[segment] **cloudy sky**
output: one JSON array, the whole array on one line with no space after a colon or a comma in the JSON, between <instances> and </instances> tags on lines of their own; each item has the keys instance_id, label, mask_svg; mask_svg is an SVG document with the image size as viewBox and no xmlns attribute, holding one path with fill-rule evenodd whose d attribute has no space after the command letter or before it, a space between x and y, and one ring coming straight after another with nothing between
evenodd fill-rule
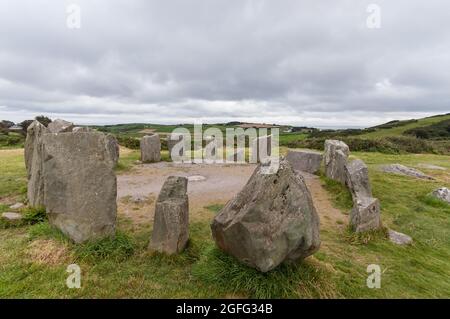
<instances>
[{"instance_id":1,"label":"cloudy sky","mask_svg":"<svg viewBox=\"0 0 450 319\"><path fill-rule=\"evenodd\" d=\"M333 0L166 0L77 0L67 1L45 0L0 0L0 119L19 121L41 114L68 119L81 124L98 124L136 122L163 123L223 122L232 120L332 127L368 126L392 120L419 117L450 112L450 2L446 0ZM367 9L374 2L381 10L380 28L368 28L367 19L375 17ZM74 11L66 12L70 3L80 7L80 28L74 28Z\"/></svg>"}]
</instances>

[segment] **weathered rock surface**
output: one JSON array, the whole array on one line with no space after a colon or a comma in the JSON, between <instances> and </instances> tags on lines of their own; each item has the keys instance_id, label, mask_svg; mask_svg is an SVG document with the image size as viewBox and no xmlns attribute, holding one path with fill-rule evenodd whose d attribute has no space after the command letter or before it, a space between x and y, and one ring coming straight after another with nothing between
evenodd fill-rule
<instances>
[{"instance_id":1,"label":"weathered rock surface","mask_svg":"<svg viewBox=\"0 0 450 319\"><path fill-rule=\"evenodd\" d=\"M278 172L274 174L264 174L262 164L258 166L245 186L221 211L214 219L211 226L213 236L219 248L235 257L243 263L264 272L270 271L285 261L302 259L312 254L318 250L320 245L319 232L319 219L310 194L302 177L294 171L288 161L282 159Z\"/></svg>"},{"instance_id":2,"label":"weathered rock surface","mask_svg":"<svg viewBox=\"0 0 450 319\"><path fill-rule=\"evenodd\" d=\"M98 132L89 133L73 133L45 134L43 138L45 160L43 165L44 177L44 202L50 223L54 225L73 240L78 243L93 239L114 235L117 209L116 200L117 189L116 184L114 155L109 145L109 140L107 136Z\"/></svg>"},{"instance_id":3,"label":"weathered rock surface","mask_svg":"<svg viewBox=\"0 0 450 319\"><path fill-rule=\"evenodd\" d=\"M353 199L353 208L350 214L350 224L352 228L355 232L364 232L381 228L382 227L380 210L380 203L378 199L370 197L357 197Z\"/></svg>"},{"instance_id":4,"label":"weathered rock surface","mask_svg":"<svg viewBox=\"0 0 450 319\"><path fill-rule=\"evenodd\" d=\"M154 223L152 236L149 248L152 250L168 254L174 254L179 253L184 250L189 238L189 206L187 192L187 186L188 182L187 178L171 176L165 182L158 197L155 207Z\"/></svg>"},{"instance_id":5,"label":"weathered rock surface","mask_svg":"<svg viewBox=\"0 0 450 319\"><path fill-rule=\"evenodd\" d=\"M450 204L450 189L446 188L447 187L443 187L438 189L437 189L432 192L431 195L436 198L440 200L444 201Z\"/></svg>"},{"instance_id":6,"label":"weathered rock surface","mask_svg":"<svg viewBox=\"0 0 450 319\"><path fill-rule=\"evenodd\" d=\"M141 152L141 160L143 163L158 162L161 160L161 145L160 138L158 134L152 134L154 135L150 135L144 136L141 140L140 144Z\"/></svg>"},{"instance_id":7,"label":"weathered rock surface","mask_svg":"<svg viewBox=\"0 0 450 319\"><path fill-rule=\"evenodd\" d=\"M85 133L95 131L91 129L92 128L86 127L74 127L72 130L72 132L77 133Z\"/></svg>"},{"instance_id":8,"label":"weathered rock surface","mask_svg":"<svg viewBox=\"0 0 450 319\"><path fill-rule=\"evenodd\" d=\"M38 207L44 205L44 193L43 170L43 163L44 159L43 150L43 142L42 142L44 134L48 133L47 128L38 121L34 121L27 129L27 135L25 143L25 149L24 154L28 181L27 194L28 202L31 207Z\"/></svg>"},{"instance_id":9,"label":"weathered rock surface","mask_svg":"<svg viewBox=\"0 0 450 319\"><path fill-rule=\"evenodd\" d=\"M390 241L395 244L400 245L408 245L412 243L413 241L411 237L402 233L397 232L392 230L389 230L388 233Z\"/></svg>"},{"instance_id":10,"label":"weathered rock surface","mask_svg":"<svg viewBox=\"0 0 450 319\"><path fill-rule=\"evenodd\" d=\"M389 165L385 165L381 166L381 170L384 172L389 173L406 176L414 177L414 178L430 180L434 180L434 178L425 174L422 172L413 168L408 167L400 164L391 164Z\"/></svg>"},{"instance_id":11,"label":"weathered rock surface","mask_svg":"<svg viewBox=\"0 0 450 319\"><path fill-rule=\"evenodd\" d=\"M358 159L350 162L345 166L346 180L346 184L351 192L353 197L372 197L371 185L369 180L368 169L366 165L363 161Z\"/></svg>"},{"instance_id":12,"label":"weathered rock surface","mask_svg":"<svg viewBox=\"0 0 450 319\"><path fill-rule=\"evenodd\" d=\"M108 134L107 136L106 134L107 146L108 149L106 153L111 155L111 161L112 159L116 166L119 160L120 153L120 149L119 144L116 138L112 135ZM90 131L93 132L95 131Z\"/></svg>"},{"instance_id":13,"label":"weathered rock surface","mask_svg":"<svg viewBox=\"0 0 450 319\"><path fill-rule=\"evenodd\" d=\"M380 204L378 199L372 197L371 187L368 173L368 169L365 163L361 160L355 160L345 165L346 180L346 184L352 194L353 204L353 208L350 214L350 224L353 230L357 232L362 232L379 229L382 225L381 218Z\"/></svg>"},{"instance_id":14,"label":"weathered rock surface","mask_svg":"<svg viewBox=\"0 0 450 319\"><path fill-rule=\"evenodd\" d=\"M345 184L346 180L345 166L347 162L349 154L349 148L344 142L336 140L325 140L325 150L324 154L325 166L325 173L328 178L341 182L343 184Z\"/></svg>"},{"instance_id":15,"label":"weathered rock surface","mask_svg":"<svg viewBox=\"0 0 450 319\"><path fill-rule=\"evenodd\" d=\"M48 127L47 127L50 133L61 133L70 132L73 130L74 126L74 124L70 122L61 119L57 119L49 123Z\"/></svg>"},{"instance_id":16,"label":"weathered rock surface","mask_svg":"<svg viewBox=\"0 0 450 319\"><path fill-rule=\"evenodd\" d=\"M313 151L305 150L289 150L286 158L289 162L295 171L296 170L301 171L313 174L317 172L320 168L323 157L322 153Z\"/></svg>"}]
</instances>

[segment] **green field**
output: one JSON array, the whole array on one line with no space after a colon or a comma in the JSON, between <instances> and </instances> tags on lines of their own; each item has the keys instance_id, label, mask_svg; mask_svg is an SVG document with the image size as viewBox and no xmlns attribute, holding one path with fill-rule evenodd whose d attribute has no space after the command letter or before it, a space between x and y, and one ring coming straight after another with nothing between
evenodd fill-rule
<instances>
[{"instance_id":1,"label":"green field","mask_svg":"<svg viewBox=\"0 0 450 319\"><path fill-rule=\"evenodd\" d=\"M389 155L377 153L355 153L351 156L363 159L369 166L374 195L382 202L382 218L385 226L412 236L415 242L412 246L400 247L390 243L382 232L356 236L346 229L348 211L351 205L347 191L339 185L322 178L323 184L334 199L334 203L343 213L342 218L321 227L322 246L318 253L302 262L282 266L266 274L262 274L239 263L216 249L210 233L209 223L222 206L214 205L203 208L206 217L192 221L189 229L191 239L188 249L180 255L171 257L151 253L146 249L153 229L151 224L138 227L123 215L119 215L117 238L78 245L72 243L45 221L15 226L0 224L0 298L30 298L34 297L67 298L214 298L218 297L347 298L450 298L450 206L427 197L429 191L441 186L450 187L450 157L437 155ZM25 172L22 150L2 150L0 154L0 203L23 199ZM447 171L423 170L435 176L439 181L422 181L380 172L376 166L388 163L402 163L416 168L421 162L446 167ZM66 266L73 263L80 265L82 272L82 289L67 289L66 284ZM383 273L381 289L369 289L366 285L368 264L380 264ZM129 169L138 157L138 151L128 151L120 160L121 171ZM7 205L0 205L0 212L6 211Z\"/></svg>"}]
</instances>

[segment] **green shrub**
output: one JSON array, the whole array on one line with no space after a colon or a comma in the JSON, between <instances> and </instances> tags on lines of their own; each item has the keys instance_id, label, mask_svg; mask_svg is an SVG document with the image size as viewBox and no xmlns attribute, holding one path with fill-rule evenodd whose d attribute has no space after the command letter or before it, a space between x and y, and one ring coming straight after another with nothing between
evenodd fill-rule
<instances>
[{"instance_id":1,"label":"green shrub","mask_svg":"<svg viewBox=\"0 0 450 319\"><path fill-rule=\"evenodd\" d=\"M23 219L24 223L31 225L43 222L47 220L46 211L47 210L43 207L40 207L36 208L26 208L23 212Z\"/></svg>"},{"instance_id":2,"label":"green shrub","mask_svg":"<svg viewBox=\"0 0 450 319\"><path fill-rule=\"evenodd\" d=\"M136 138L132 137L124 136L119 136L115 137L117 138L119 145L123 146L130 149L140 149L140 140Z\"/></svg>"}]
</instances>

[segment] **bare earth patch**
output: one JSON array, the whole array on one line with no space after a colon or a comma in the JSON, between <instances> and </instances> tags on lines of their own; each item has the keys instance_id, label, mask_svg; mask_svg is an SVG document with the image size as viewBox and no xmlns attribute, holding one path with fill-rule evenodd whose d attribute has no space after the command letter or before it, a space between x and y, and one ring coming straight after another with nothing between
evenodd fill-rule
<instances>
[{"instance_id":1,"label":"bare earth patch","mask_svg":"<svg viewBox=\"0 0 450 319\"><path fill-rule=\"evenodd\" d=\"M53 240L45 240L39 239L35 240L28 245L26 253L31 260L39 264L50 265L55 265L69 263L71 255L66 246Z\"/></svg>"},{"instance_id":2,"label":"bare earth patch","mask_svg":"<svg viewBox=\"0 0 450 319\"><path fill-rule=\"evenodd\" d=\"M152 221L154 212L154 203L166 178L170 176L196 177L201 176L205 178L192 178L188 185L188 191L190 210L190 216L191 220L200 220L211 217L211 213L205 210L204 207L215 204L224 204L240 191L247 182L256 167L255 165L213 164L215 165L199 164L177 164L166 162L158 162L160 163L136 165L132 171L118 175L118 206L119 214L123 215L129 218L136 224L148 223Z\"/></svg>"}]
</instances>

